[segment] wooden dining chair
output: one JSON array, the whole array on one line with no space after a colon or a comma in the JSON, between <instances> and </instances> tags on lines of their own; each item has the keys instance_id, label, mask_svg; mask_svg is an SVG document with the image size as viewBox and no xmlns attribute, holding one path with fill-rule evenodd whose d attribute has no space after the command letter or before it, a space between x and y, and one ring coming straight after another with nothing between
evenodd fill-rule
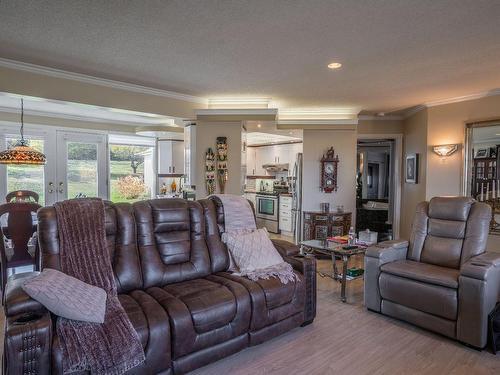
<instances>
[{"instance_id":1,"label":"wooden dining chair","mask_svg":"<svg viewBox=\"0 0 500 375\"><path fill-rule=\"evenodd\" d=\"M24 202L32 200L33 201L37 203L39 202L39 196L40 195L35 192L27 190L16 190L18 191L13 191L8 193L6 196L6 202L8 203L13 201L16 202L20 202L20 201Z\"/></svg>"},{"instance_id":2,"label":"wooden dining chair","mask_svg":"<svg viewBox=\"0 0 500 375\"><path fill-rule=\"evenodd\" d=\"M0 219L3 215L8 214L6 222L7 226L0 226L0 250L1 272L1 282L2 294L4 291L8 276L8 269L11 268L33 265L37 272L39 269L39 251L36 238L32 235L37 232L37 227L33 222L33 214L41 207L38 203L22 202L11 202L0 205ZM34 251L32 256L29 251L29 242L33 237ZM11 246L7 248L5 246L5 239L9 240ZM8 255L7 250L10 250Z\"/></svg>"}]
</instances>

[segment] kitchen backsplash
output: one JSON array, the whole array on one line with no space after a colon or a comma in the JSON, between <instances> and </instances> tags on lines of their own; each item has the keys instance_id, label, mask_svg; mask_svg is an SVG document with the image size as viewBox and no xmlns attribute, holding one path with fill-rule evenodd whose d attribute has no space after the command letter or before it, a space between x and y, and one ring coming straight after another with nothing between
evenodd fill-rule
<instances>
[{"instance_id":1,"label":"kitchen backsplash","mask_svg":"<svg viewBox=\"0 0 500 375\"><path fill-rule=\"evenodd\" d=\"M247 179L246 183L246 187L245 190L248 191L262 191L261 187L264 187L263 191L273 192L273 182L276 180L270 179Z\"/></svg>"}]
</instances>

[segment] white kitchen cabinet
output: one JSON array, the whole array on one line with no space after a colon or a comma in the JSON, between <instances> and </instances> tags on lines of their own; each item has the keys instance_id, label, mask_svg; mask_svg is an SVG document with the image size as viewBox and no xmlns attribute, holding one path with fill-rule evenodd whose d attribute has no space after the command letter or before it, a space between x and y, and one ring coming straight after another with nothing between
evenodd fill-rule
<instances>
[{"instance_id":1,"label":"white kitchen cabinet","mask_svg":"<svg viewBox=\"0 0 500 375\"><path fill-rule=\"evenodd\" d=\"M184 142L177 140L158 140L158 174L184 174Z\"/></svg>"},{"instance_id":2,"label":"white kitchen cabinet","mask_svg":"<svg viewBox=\"0 0 500 375\"><path fill-rule=\"evenodd\" d=\"M297 153L302 152L302 143L294 143L292 144L273 145L250 148L255 151L255 156L248 157L247 161L251 161L255 160L255 175L266 175L266 171L261 166L265 164L289 164L289 172L291 175L296 158ZM248 168L249 176L254 168Z\"/></svg>"},{"instance_id":3,"label":"white kitchen cabinet","mask_svg":"<svg viewBox=\"0 0 500 375\"><path fill-rule=\"evenodd\" d=\"M292 197L286 196L280 196L279 201L279 230L286 232L293 232L293 228L292 205Z\"/></svg>"},{"instance_id":4,"label":"white kitchen cabinet","mask_svg":"<svg viewBox=\"0 0 500 375\"><path fill-rule=\"evenodd\" d=\"M247 176L253 176L257 175L256 160L256 148L254 147L247 147L246 154L246 159L247 163L246 167L247 173L246 171Z\"/></svg>"},{"instance_id":5,"label":"white kitchen cabinet","mask_svg":"<svg viewBox=\"0 0 500 375\"><path fill-rule=\"evenodd\" d=\"M255 147L255 167L256 171L255 175L257 175L261 176L266 175L266 171L262 166L262 165L272 163L269 159L270 151L269 153L268 147Z\"/></svg>"}]
</instances>

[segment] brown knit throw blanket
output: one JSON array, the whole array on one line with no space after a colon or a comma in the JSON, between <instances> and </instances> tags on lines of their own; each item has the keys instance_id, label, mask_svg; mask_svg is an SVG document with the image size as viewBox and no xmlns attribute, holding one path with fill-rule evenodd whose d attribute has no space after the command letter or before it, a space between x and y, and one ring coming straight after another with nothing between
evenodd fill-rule
<instances>
[{"instance_id":1,"label":"brown knit throw blanket","mask_svg":"<svg viewBox=\"0 0 500 375\"><path fill-rule=\"evenodd\" d=\"M107 250L103 200L95 198L66 200L55 204L58 225L61 271L89 284L103 288L107 293L105 321L101 324L76 321L58 317L56 327L63 352L63 367L64 373L87 370L94 374L102 374L119 375L140 364L145 360L144 352L138 336L119 301L109 254Z\"/></svg>"}]
</instances>

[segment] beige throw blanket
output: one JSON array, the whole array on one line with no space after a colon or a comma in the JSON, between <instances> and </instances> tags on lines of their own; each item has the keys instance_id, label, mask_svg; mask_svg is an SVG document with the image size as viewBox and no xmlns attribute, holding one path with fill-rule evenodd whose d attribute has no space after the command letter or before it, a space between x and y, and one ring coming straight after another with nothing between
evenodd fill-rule
<instances>
[{"instance_id":1,"label":"beige throw blanket","mask_svg":"<svg viewBox=\"0 0 500 375\"><path fill-rule=\"evenodd\" d=\"M268 279L272 277L279 278L282 283L286 284L290 281L294 281L297 277L289 263L285 262L272 243L265 228L257 230L253 211L248 201L244 197L233 195L215 195L221 201L224 211L224 221L225 231L222 235L222 240L227 246L230 252L231 257L238 269L237 274L248 278L254 281L261 279Z\"/></svg>"}]
</instances>

